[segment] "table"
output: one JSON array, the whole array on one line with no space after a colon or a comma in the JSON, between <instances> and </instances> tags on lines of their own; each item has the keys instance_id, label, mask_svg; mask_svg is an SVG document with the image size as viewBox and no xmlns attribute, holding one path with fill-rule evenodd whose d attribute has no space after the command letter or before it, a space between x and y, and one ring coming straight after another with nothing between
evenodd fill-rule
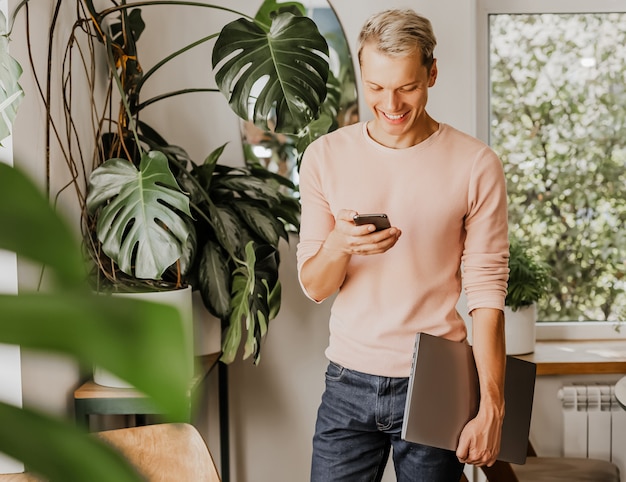
<instances>
[{"instance_id":1,"label":"table","mask_svg":"<svg viewBox=\"0 0 626 482\"><path fill-rule=\"evenodd\" d=\"M133 388L115 388L98 385L89 379L74 391L74 399L75 417L78 423L82 423L85 427L89 427L89 415L135 415L158 414L159 412L150 399L140 392ZM198 357L199 370L192 380L190 393L196 390L207 375L217 363L220 353L216 353Z\"/></svg>"},{"instance_id":2,"label":"table","mask_svg":"<svg viewBox=\"0 0 626 482\"><path fill-rule=\"evenodd\" d=\"M526 355L518 355L517 357L537 364L537 376L550 375L616 374L626 373L626 340L610 340L537 340L534 353Z\"/></svg>"}]
</instances>

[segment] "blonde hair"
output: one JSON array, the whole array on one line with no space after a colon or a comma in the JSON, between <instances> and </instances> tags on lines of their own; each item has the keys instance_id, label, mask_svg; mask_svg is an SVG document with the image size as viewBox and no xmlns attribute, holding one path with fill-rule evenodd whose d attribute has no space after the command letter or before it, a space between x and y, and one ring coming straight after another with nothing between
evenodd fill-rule
<instances>
[{"instance_id":1,"label":"blonde hair","mask_svg":"<svg viewBox=\"0 0 626 482\"><path fill-rule=\"evenodd\" d=\"M391 9L374 14L367 20L362 28L358 38L358 58L360 64L362 50L365 44L373 42L378 50L388 55L395 56L403 56L411 54L417 50L421 52L422 58L422 64L430 70L434 59L433 53L436 45L436 38L429 20L410 9Z\"/></svg>"}]
</instances>

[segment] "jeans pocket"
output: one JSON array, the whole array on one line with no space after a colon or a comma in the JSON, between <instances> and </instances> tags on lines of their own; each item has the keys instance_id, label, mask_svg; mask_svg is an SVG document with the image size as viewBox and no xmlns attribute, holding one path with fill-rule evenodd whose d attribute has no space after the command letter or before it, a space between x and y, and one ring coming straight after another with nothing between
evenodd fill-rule
<instances>
[{"instance_id":1,"label":"jeans pocket","mask_svg":"<svg viewBox=\"0 0 626 482\"><path fill-rule=\"evenodd\" d=\"M326 380L331 381L337 381L341 380L345 370L345 368L331 361L329 363L325 374Z\"/></svg>"}]
</instances>

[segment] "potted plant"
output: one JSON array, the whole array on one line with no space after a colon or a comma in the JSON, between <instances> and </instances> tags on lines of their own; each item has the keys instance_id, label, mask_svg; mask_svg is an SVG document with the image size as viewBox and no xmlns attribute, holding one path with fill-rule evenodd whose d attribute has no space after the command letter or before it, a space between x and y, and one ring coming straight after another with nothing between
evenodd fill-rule
<instances>
[{"instance_id":1,"label":"potted plant","mask_svg":"<svg viewBox=\"0 0 626 482\"><path fill-rule=\"evenodd\" d=\"M321 133L314 123L325 97L328 74L327 44L312 21L302 15L303 8L292 2L282 9L273 1L265 1L255 19L222 6L179 0L164 1L150 0L134 3L111 1L108 8L97 9L92 0L77 0L76 21L67 41L62 73L65 116L60 122L48 114L47 118L57 132L65 133L58 137L71 172L79 173L72 181L83 211L82 230L86 250L92 262L96 290L126 291L140 289L152 291L191 285L201 293L206 308L224 323L223 362L233 361L246 329L244 356L259 360L261 340L280 305L278 242L298 226L299 203L280 188L294 189L290 182L253 163L231 168L218 163L223 147L210 154L203 163L194 162L183 148L171 144L146 122L145 108L159 101L190 92L218 92L215 88L184 88L143 99L144 82L167 63L191 49L218 36L211 58L217 84L235 113L266 129L298 136L301 147ZM141 10L163 4L185 8L228 11L241 18L225 25L218 33L208 35L164 57L148 69L140 64L139 39L145 27ZM80 138L75 120L72 75L85 75L90 89L91 114L97 128L91 139ZM73 49L79 49L86 61L74 64L68 60ZM86 146L93 145L93 159L88 159ZM57 34L54 20L50 27L50 39ZM51 94L43 100L50 113ZM104 58L106 71L99 70ZM96 88L105 78L104 89ZM268 80L259 88L262 77Z\"/></svg>"},{"instance_id":2,"label":"potted plant","mask_svg":"<svg viewBox=\"0 0 626 482\"><path fill-rule=\"evenodd\" d=\"M520 239L510 235L509 277L507 295L505 301L505 327L507 354L516 355L529 353L533 352L536 338L537 302L549 293L553 285L550 266L541 260L538 254Z\"/></svg>"}]
</instances>

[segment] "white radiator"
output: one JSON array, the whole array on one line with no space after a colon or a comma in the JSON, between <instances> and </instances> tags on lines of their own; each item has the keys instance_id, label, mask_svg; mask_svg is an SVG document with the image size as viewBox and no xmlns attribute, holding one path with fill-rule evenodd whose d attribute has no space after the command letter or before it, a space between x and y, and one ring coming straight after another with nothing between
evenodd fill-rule
<instances>
[{"instance_id":1,"label":"white radiator","mask_svg":"<svg viewBox=\"0 0 626 482\"><path fill-rule=\"evenodd\" d=\"M593 458L611 461L619 467L621 475L622 482L626 482L626 411L618 403L614 395L614 385L599 384L577 384L565 385L559 390L558 395L562 403L563 419L563 438L564 456L575 457Z\"/></svg>"}]
</instances>

